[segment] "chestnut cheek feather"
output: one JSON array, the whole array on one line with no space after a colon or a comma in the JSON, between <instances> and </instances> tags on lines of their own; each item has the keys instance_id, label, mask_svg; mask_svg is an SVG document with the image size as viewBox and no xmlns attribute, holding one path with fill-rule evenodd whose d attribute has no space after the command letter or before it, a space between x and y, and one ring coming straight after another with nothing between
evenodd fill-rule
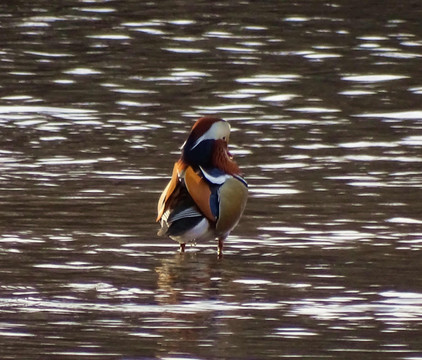
<instances>
[{"instance_id":1,"label":"chestnut cheek feather","mask_svg":"<svg viewBox=\"0 0 422 360\"><path fill-rule=\"evenodd\" d=\"M232 175L236 175L240 174L240 170L237 164L232 159L231 155L227 149L227 143L222 140L216 140L214 145L213 152L212 162L214 166L222 170L228 174Z\"/></svg>"}]
</instances>

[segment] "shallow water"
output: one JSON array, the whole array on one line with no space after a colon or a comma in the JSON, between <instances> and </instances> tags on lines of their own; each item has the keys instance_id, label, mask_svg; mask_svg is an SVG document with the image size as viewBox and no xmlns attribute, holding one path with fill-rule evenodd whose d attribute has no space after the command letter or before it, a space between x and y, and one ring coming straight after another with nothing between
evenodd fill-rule
<instances>
[{"instance_id":1,"label":"shallow water","mask_svg":"<svg viewBox=\"0 0 422 360\"><path fill-rule=\"evenodd\" d=\"M37 0L30 4L19 2L0 4L0 70L0 354L2 359L140 359L151 358L239 359L303 358L318 359L422 359L422 281L421 277L422 223L422 88L420 65L422 54L421 5L416 1L365 2L365 6L351 1L325 1L208 2L68 1L64 6ZM226 242L224 259L216 258L216 244L201 243L178 255L176 242L156 237L155 211L157 198L165 185L185 137L197 117L215 113L232 123L231 149L250 184L250 198L242 221Z\"/></svg>"}]
</instances>

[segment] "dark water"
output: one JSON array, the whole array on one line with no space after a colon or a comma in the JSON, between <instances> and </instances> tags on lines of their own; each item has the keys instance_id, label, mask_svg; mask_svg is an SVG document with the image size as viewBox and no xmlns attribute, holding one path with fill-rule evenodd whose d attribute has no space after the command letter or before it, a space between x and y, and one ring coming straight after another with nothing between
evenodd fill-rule
<instances>
[{"instance_id":1,"label":"dark water","mask_svg":"<svg viewBox=\"0 0 422 360\"><path fill-rule=\"evenodd\" d=\"M414 0L368 1L149 1L2 1L0 8L0 359L274 359L422 359L422 26L422 2ZM175 242L156 237L155 205L188 130L198 116L217 113L232 124L232 151L250 183L250 200L240 225L227 240L224 259L216 259L216 244L199 244L180 256Z\"/></svg>"}]
</instances>

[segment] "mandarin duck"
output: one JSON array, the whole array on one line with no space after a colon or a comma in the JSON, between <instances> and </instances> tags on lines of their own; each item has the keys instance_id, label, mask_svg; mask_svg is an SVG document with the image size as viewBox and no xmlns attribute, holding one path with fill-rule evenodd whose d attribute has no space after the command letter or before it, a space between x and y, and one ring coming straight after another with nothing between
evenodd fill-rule
<instances>
[{"instance_id":1,"label":"mandarin duck","mask_svg":"<svg viewBox=\"0 0 422 360\"><path fill-rule=\"evenodd\" d=\"M184 252L186 243L218 239L218 255L222 256L223 242L238 223L246 205L248 192L246 181L241 176L241 171L228 150L228 144L230 132L230 126L228 122L222 119L211 117L201 117L193 126L182 148L182 153L180 158L174 165L171 179L160 196L157 207L158 215L156 221L162 225L157 235L166 236L180 243L180 251Z\"/></svg>"}]
</instances>

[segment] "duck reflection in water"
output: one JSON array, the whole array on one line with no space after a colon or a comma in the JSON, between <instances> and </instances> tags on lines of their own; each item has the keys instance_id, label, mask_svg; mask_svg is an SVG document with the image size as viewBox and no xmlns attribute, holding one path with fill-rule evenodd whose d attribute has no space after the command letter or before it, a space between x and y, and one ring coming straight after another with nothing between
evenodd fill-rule
<instances>
[{"instance_id":1,"label":"duck reflection in water","mask_svg":"<svg viewBox=\"0 0 422 360\"><path fill-rule=\"evenodd\" d=\"M161 306L162 312L155 314L154 324L159 324L154 330L161 348L159 355L177 352L178 353L194 354L202 358L201 349L197 347L204 339L217 341L219 331L231 331L226 317L221 316L221 311L214 309L216 304L225 303L224 295L229 293L229 289L236 294L240 292L237 288L237 284L232 281L232 276L224 275L227 262L222 262L201 252L193 251L186 253L182 256L174 255L160 259L159 263L155 269L157 276L157 285L154 296L156 303ZM215 351L224 351L224 345L220 345ZM221 358L221 356L213 356L213 358ZM210 309L212 303L214 307Z\"/></svg>"},{"instance_id":2,"label":"duck reflection in water","mask_svg":"<svg viewBox=\"0 0 422 360\"><path fill-rule=\"evenodd\" d=\"M186 243L218 239L218 256L222 255L224 241L238 223L246 205L248 192L246 181L241 177L242 173L228 150L230 131L230 124L223 119L211 117L201 117L193 126L182 148L181 158L174 165L171 179L161 195L157 207L158 216L156 221L161 223L161 228L157 234L161 236L167 236L180 243L180 251L184 252Z\"/></svg>"}]
</instances>

